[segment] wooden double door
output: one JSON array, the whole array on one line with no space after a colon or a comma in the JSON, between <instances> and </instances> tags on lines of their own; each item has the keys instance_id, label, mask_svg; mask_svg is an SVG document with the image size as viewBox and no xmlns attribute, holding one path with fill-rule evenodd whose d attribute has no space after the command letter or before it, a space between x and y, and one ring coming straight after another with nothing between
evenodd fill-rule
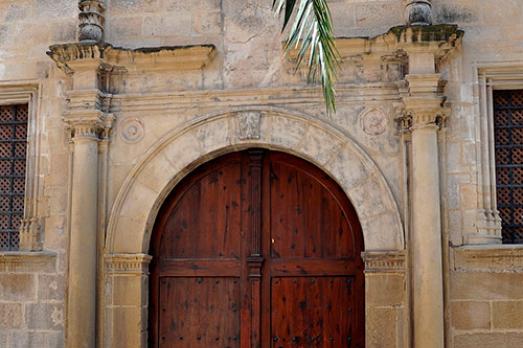
<instances>
[{"instance_id":1,"label":"wooden double door","mask_svg":"<svg viewBox=\"0 0 523 348\"><path fill-rule=\"evenodd\" d=\"M154 230L151 247L152 256L150 294L150 347L215 347L220 348L231 347L364 347L364 293L363 266L360 254L363 248L361 229L352 206L338 185L318 168L298 158L282 153L254 149L227 155L199 167L179 184L161 208Z\"/></svg>"}]
</instances>

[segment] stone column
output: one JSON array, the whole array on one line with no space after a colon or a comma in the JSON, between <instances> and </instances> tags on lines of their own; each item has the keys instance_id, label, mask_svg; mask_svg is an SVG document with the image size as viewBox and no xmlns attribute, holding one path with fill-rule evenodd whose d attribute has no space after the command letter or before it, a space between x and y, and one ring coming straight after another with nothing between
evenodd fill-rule
<instances>
[{"instance_id":1,"label":"stone column","mask_svg":"<svg viewBox=\"0 0 523 348\"><path fill-rule=\"evenodd\" d=\"M72 182L70 204L70 234L69 257L69 281L67 311L67 347L90 348L95 347L96 328L96 242L98 222L97 217L98 150L98 136L100 129L103 129L103 123L98 115L93 115L66 120L71 130L72 141L74 145L72 165Z\"/></svg>"},{"instance_id":2,"label":"stone column","mask_svg":"<svg viewBox=\"0 0 523 348\"><path fill-rule=\"evenodd\" d=\"M439 162L437 133L444 115L444 110L442 106L443 98L438 95L440 80L440 74L415 74L406 76L409 85L408 96L403 97L410 123L412 147L411 171L412 193L412 224L410 249L412 257L412 287L413 309L414 347L433 348L444 348L444 313L441 216L439 174ZM422 67L412 67L421 71Z\"/></svg>"},{"instance_id":3,"label":"stone column","mask_svg":"<svg viewBox=\"0 0 523 348\"><path fill-rule=\"evenodd\" d=\"M406 8L405 13L407 25L432 25L432 7L431 0L406 0Z\"/></svg>"},{"instance_id":4,"label":"stone column","mask_svg":"<svg viewBox=\"0 0 523 348\"><path fill-rule=\"evenodd\" d=\"M71 138L72 148L72 157L70 170L69 209L69 247L68 256L69 260L67 302L66 339L67 347L76 348L92 348L96 347L97 289L97 243L100 235L99 213L100 203L99 190L100 182L99 141L110 131L114 117L107 111L111 95L104 93L104 72L107 66L97 45L77 44L70 44L54 48L53 54L66 64L72 77L72 87L67 96L68 104L64 119Z\"/></svg>"}]
</instances>

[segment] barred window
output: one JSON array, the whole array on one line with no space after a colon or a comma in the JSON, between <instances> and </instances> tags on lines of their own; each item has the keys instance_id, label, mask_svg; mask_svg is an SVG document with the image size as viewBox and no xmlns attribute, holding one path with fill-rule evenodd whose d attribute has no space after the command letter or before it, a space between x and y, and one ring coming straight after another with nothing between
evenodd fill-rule
<instances>
[{"instance_id":1,"label":"barred window","mask_svg":"<svg viewBox=\"0 0 523 348\"><path fill-rule=\"evenodd\" d=\"M24 214L25 186L27 150L28 108L27 104L15 105L0 106L0 250L4 251L17 250L19 246L19 227Z\"/></svg>"},{"instance_id":2,"label":"barred window","mask_svg":"<svg viewBox=\"0 0 523 348\"><path fill-rule=\"evenodd\" d=\"M523 243L523 90L500 90L494 92L493 101L494 99L495 141L497 204L502 221L502 234L503 242L508 244Z\"/></svg>"}]
</instances>

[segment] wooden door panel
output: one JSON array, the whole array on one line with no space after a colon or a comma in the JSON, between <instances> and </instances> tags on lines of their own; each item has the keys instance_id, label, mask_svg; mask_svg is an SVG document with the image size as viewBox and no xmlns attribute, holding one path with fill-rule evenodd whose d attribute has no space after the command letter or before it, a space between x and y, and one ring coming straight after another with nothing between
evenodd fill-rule
<instances>
[{"instance_id":1,"label":"wooden door panel","mask_svg":"<svg viewBox=\"0 0 523 348\"><path fill-rule=\"evenodd\" d=\"M313 171L306 171L294 161L282 161L275 155L270 168L270 227L272 247L271 252L271 258L329 258L354 257L355 242L351 228L347 220L347 215L331 190L333 188L325 174Z\"/></svg>"},{"instance_id":2,"label":"wooden door panel","mask_svg":"<svg viewBox=\"0 0 523 348\"><path fill-rule=\"evenodd\" d=\"M160 347L199 348L197 347L207 348L211 347L222 348L228 347L232 348L240 346L240 282L238 278L209 277L195 277L187 278L163 277L160 281L160 309L161 313L159 328Z\"/></svg>"},{"instance_id":3,"label":"wooden door panel","mask_svg":"<svg viewBox=\"0 0 523 348\"><path fill-rule=\"evenodd\" d=\"M240 201L241 197L240 186L241 166L239 160L232 160L223 165L214 167L189 184L183 192L177 199L164 226L164 230L160 244L160 253L163 258L240 258L240 239L239 235L241 216Z\"/></svg>"},{"instance_id":4,"label":"wooden door panel","mask_svg":"<svg viewBox=\"0 0 523 348\"><path fill-rule=\"evenodd\" d=\"M271 324L272 347L315 347L322 348L331 347L336 348L349 347L352 342L351 324L353 313L353 293L352 286L354 280L350 277L285 277L285 278L272 278L271 315Z\"/></svg>"}]
</instances>

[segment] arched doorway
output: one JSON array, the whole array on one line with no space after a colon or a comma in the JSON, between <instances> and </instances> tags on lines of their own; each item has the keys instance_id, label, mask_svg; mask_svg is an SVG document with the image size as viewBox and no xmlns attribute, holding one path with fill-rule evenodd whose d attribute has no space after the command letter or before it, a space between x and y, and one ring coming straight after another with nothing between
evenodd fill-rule
<instances>
[{"instance_id":1,"label":"arched doorway","mask_svg":"<svg viewBox=\"0 0 523 348\"><path fill-rule=\"evenodd\" d=\"M151 243L150 312L149 336L153 347L364 347L364 288L363 265L360 254L363 250L363 239L360 225L350 202L339 186L328 176L312 164L287 154L255 149L226 155L202 165L180 182L163 204L155 225Z\"/></svg>"}]
</instances>

